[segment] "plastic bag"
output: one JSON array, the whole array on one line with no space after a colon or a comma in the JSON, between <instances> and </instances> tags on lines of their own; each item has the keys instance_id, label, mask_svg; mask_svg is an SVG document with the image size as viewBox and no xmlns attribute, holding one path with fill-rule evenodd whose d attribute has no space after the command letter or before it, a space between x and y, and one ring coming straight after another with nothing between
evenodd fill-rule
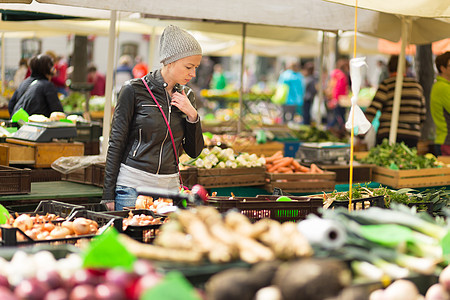
<instances>
[{"instance_id":1,"label":"plastic bag","mask_svg":"<svg viewBox=\"0 0 450 300\"><path fill-rule=\"evenodd\" d=\"M311 116L313 121L317 124L321 124L323 119L327 117L327 110L325 105L325 101L320 101L320 99L318 95L316 95L313 100L313 103L311 109Z\"/></svg>"},{"instance_id":2,"label":"plastic bag","mask_svg":"<svg viewBox=\"0 0 450 300\"><path fill-rule=\"evenodd\" d=\"M350 130L354 129L356 134L363 134L367 132L372 126L370 122L368 121L360 107L357 104L358 97L362 80L361 71L362 67L368 67L365 61L365 57L361 57L359 58L354 58L350 60L350 74L352 83L351 87L353 95L351 98L351 107L348 119L345 125L346 129Z\"/></svg>"},{"instance_id":3,"label":"plastic bag","mask_svg":"<svg viewBox=\"0 0 450 300\"><path fill-rule=\"evenodd\" d=\"M273 103L281 105L286 103L287 98L289 91L289 87L287 84L283 83L277 85L275 93L272 97L271 99Z\"/></svg>"},{"instance_id":4,"label":"plastic bag","mask_svg":"<svg viewBox=\"0 0 450 300\"><path fill-rule=\"evenodd\" d=\"M51 165L52 169L53 169L63 174L68 174L75 171L79 169L83 169L87 167L96 163L103 163L107 160L104 156L98 155L91 155L87 156L77 156L61 157L54 161Z\"/></svg>"}]
</instances>

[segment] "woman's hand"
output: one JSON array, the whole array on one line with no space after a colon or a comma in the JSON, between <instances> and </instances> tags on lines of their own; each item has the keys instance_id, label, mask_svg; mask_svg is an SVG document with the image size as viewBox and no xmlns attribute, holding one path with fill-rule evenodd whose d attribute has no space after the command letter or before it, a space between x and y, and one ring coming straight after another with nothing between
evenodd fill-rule
<instances>
[{"instance_id":1,"label":"woman's hand","mask_svg":"<svg viewBox=\"0 0 450 300\"><path fill-rule=\"evenodd\" d=\"M193 122L197 121L198 115L196 110L192 105L190 101L186 95L184 90L182 90L182 93L176 92L175 91L172 95L172 99L171 104L178 108L179 109L184 113L187 115L189 122Z\"/></svg>"}]
</instances>

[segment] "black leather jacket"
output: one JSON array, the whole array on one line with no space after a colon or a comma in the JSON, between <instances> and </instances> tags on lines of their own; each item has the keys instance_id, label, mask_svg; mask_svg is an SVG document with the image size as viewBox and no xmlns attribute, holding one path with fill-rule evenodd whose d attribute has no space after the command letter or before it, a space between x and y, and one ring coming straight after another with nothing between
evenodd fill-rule
<instances>
[{"instance_id":1,"label":"black leather jacket","mask_svg":"<svg viewBox=\"0 0 450 300\"><path fill-rule=\"evenodd\" d=\"M178 171L171 139L167 126L160 111L140 78L125 82L120 92L113 116L106 162L103 200L114 200L116 183L121 163L140 170L154 174L174 174ZM178 156L182 153L182 148L190 157L197 157L201 152L204 146L201 124L199 118L196 123L187 122L185 114L175 107L169 106L169 97L163 85L164 81L159 70L147 74L144 78L168 119L176 145ZM176 84L175 89L183 89L194 107L196 107L194 94L189 87Z\"/></svg>"}]
</instances>

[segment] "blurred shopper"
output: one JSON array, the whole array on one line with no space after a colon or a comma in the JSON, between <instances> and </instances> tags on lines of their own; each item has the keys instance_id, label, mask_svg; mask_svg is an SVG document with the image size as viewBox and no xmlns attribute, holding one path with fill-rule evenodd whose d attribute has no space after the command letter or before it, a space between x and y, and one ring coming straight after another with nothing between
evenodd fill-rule
<instances>
[{"instance_id":1,"label":"blurred shopper","mask_svg":"<svg viewBox=\"0 0 450 300\"><path fill-rule=\"evenodd\" d=\"M339 100L343 97L347 97L349 92L349 81L348 77L349 71L349 61L347 57L340 57L336 63L336 68L331 72L330 76L326 90L327 99L328 117L328 122L327 127L332 130L335 130L339 133L345 132L345 107L340 105Z\"/></svg>"},{"instance_id":2,"label":"blurred shopper","mask_svg":"<svg viewBox=\"0 0 450 300\"><path fill-rule=\"evenodd\" d=\"M303 123L308 125L311 124L311 108L315 97L317 92L316 86L318 83L318 79L314 73L314 62L310 61L311 62L306 62L303 68L304 81L305 91L303 103Z\"/></svg>"},{"instance_id":3,"label":"blurred shopper","mask_svg":"<svg viewBox=\"0 0 450 300\"><path fill-rule=\"evenodd\" d=\"M379 84L383 81L389 77L389 72L388 68L386 64L383 60L382 61L381 59L377 61L377 66L379 67L380 71L379 77L378 80L378 84Z\"/></svg>"},{"instance_id":4,"label":"blurred shopper","mask_svg":"<svg viewBox=\"0 0 450 300\"><path fill-rule=\"evenodd\" d=\"M137 55L135 58L135 63L136 63L132 70L133 77L136 78L140 78L144 76L149 72L147 64L145 63L140 55Z\"/></svg>"},{"instance_id":5,"label":"blurred shopper","mask_svg":"<svg viewBox=\"0 0 450 300\"><path fill-rule=\"evenodd\" d=\"M55 86L57 90L57 92L65 96L69 95L68 94L67 85L66 86L67 72L68 64L65 59L61 56L60 55L56 55L54 52L49 50L45 54L49 55L53 60L54 62L54 73L51 80L52 82Z\"/></svg>"},{"instance_id":6,"label":"blurred shopper","mask_svg":"<svg viewBox=\"0 0 450 300\"><path fill-rule=\"evenodd\" d=\"M298 62L293 62L288 65L286 70L279 75L278 84L286 84L288 87L288 91L286 101L282 106L283 110L283 122L286 123L293 121L296 114L298 113L302 114L302 110L304 93L304 89L303 76L300 72L300 67Z\"/></svg>"},{"instance_id":7,"label":"blurred shopper","mask_svg":"<svg viewBox=\"0 0 450 300\"><path fill-rule=\"evenodd\" d=\"M128 55L122 55L119 59L118 67L115 71L114 77L115 81L115 85L114 91L118 94L123 84L127 81L134 78L132 71L132 60L130 56Z\"/></svg>"},{"instance_id":8,"label":"blurred shopper","mask_svg":"<svg viewBox=\"0 0 450 300\"><path fill-rule=\"evenodd\" d=\"M434 84L433 85L430 96L430 109L432 117L436 126L436 132L435 143L440 146L440 155L450 156L450 52L448 51L436 57L435 64L438 71L438 75Z\"/></svg>"},{"instance_id":9,"label":"blurred shopper","mask_svg":"<svg viewBox=\"0 0 450 300\"><path fill-rule=\"evenodd\" d=\"M222 65L219 63L218 63L214 65L214 70L211 81L210 86L211 89L222 90L226 87L226 79L224 74L223 71Z\"/></svg>"},{"instance_id":10,"label":"blurred shopper","mask_svg":"<svg viewBox=\"0 0 450 300\"><path fill-rule=\"evenodd\" d=\"M90 92L91 97L92 96L104 96L105 94L105 88L106 80L105 75L97 71L97 67L93 64L91 63L88 67L88 68L87 82L93 84L93 88Z\"/></svg>"},{"instance_id":11,"label":"blurred shopper","mask_svg":"<svg viewBox=\"0 0 450 300\"><path fill-rule=\"evenodd\" d=\"M37 114L41 114L49 118L52 112L63 112L63 108L58 96L56 88L51 82L54 66L53 60L49 55L41 54L31 58L29 63L31 71L31 75L25 80L22 83L13 95L8 105L9 114L12 115L22 108L30 115Z\"/></svg>"},{"instance_id":12,"label":"blurred shopper","mask_svg":"<svg viewBox=\"0 0 450 300\"><path fill-rule=\"evenodd\" d=\"M19 67L16 71L14 75L14 88L17 89L24 80L30 75L29 72L30 73L28 65L28 61L26 58L22 58L19 62Z\"/></svg>"},{"instance_id":13,"label":"blurred shopper","mask_svg":"<svg viewBox=\"0 0 450 300\"><path fill-rule=\"evenodd\" d=\"M425 119L426 108L425 103L425 99L422 87L415 78L405 76L404 73L399 115L397 131L397 142L403 141L408 147L416 147L421 134L421 127ZM377 112L380 111L381 115L379 119L380 124L377 131L376 144L380 144L384 138L389 138L396 81L398 60L398 55L392 55L389 61L388 66L390 77L381 82L370 106L366 109L365 114L369 121L372 122Z\"/></svg>"}]
</instances>

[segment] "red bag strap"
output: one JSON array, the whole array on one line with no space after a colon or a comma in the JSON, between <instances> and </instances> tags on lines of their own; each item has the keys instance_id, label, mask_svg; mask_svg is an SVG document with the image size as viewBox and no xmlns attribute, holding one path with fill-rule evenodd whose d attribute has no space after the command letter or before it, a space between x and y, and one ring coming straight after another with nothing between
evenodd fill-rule
<instances>
[{"instance_id":1,"label":"red bag strap","mask_svg":"<svg viewBox=\"0 0 450 300\"><path fill-rule=\"evenodd\" d=\"M168 128L169 133L171 138L172 143L178 171L180 182L181 187L184 188L183 184L182 179L179 168L179 162L176 148L173 136L170 125L167 119L165 114L162 109L159 103L156 99L143 77L141 79L148 91L151 96L157 105L163 117Z\"/></svg>"}]
</instances>

